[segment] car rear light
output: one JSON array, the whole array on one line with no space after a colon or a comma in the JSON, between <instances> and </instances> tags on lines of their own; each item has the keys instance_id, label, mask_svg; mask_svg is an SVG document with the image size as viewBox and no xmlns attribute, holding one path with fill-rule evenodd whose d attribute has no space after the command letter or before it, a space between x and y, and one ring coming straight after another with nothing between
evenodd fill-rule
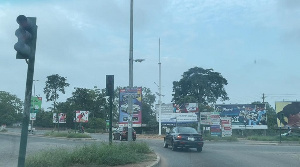
<instances>
[{"instance_id":1,"label":"car rear light","mask_svg":"<svg viewBox=\"0 0 300 167\"><path fill-rule=\"evenodd\" d=\"M178 140L181 140L182 138L183 137L179 135L175 138Z\"/></svg>"}]
</instances>

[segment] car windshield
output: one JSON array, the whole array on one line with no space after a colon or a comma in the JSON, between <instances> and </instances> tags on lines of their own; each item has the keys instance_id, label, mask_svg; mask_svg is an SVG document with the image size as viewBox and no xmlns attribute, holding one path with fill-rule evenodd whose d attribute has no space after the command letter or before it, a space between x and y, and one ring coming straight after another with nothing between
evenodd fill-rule
<instances>
[{"instance_id":1,"label":"car windshield","mask_svg":"<svg viewBox=\"0 0 300 167\"><path fill-rule=\"evenodd\" d=\"M186 127L179 127L178 129L178 133L197 133L197 132L194 128Z\"/></svg>"},{"instance_id":2,"label":"car windshield","mask_svg":"<svg viewBox=\"0 0 300 167\"><path fill-rule=\"evenodd\" d=\"M236 167L277 166L299 166L300 148L300 0L0 0L0 155L0 167L27 166L31 167L48 166L151 166L147 164L130 164L137 161L151 160L159 154L161 162L157 166L177 167L186 166L232 166ZM253 144L248 140L263 140L262 144ZM203 147L202 155L194 154L192 150L201 152ZM85 146L100 146L90 149ZM127 145L131 148L118 148ZM194 148L190 145L182 145L193 143Z\"/></svg>"}]
</instances>

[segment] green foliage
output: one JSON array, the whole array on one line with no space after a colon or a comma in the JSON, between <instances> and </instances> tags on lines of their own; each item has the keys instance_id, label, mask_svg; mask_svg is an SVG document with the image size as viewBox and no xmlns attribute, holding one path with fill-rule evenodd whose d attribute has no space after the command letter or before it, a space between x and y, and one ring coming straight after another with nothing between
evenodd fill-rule
<instances>
[{"instance_id":1,"label":"green foliage","mask_svg":"<svg viewBox=\"0 0 300 167\"><path fill-rule=\"evenodd\" d=\"M209 135L204 137L203 136L204 140L213 141L223 141L234 142L238 141L237 137L233 136L227 137L211 136Z\"/></svg>"},{"instance_id":2,"label":"green foliage","mask_svg":"<svg viewBox=\"0 0 300 167\"><path fill-rule=\"evenodd\" d=\"M247 137L248 140L263 141L280 141L280 137L279 135L275 136L261 136L253 135L255 136L251 136ZM300 137L296 136L288 137L290 136L282 136L281 139L283 141L299 141L300 143Z\"/></svg>"},{"instance_id":3,"label":"green foliage","mask_svg":"<svg viewBox=\"0 0 300 167\"><path fill-rule=\"evenodd\" d=\"M23 105L22 101L16 96L4 91L0 91L0 113L1 117L0 121L0 125L4 124L8 125L12 125L13 123L20 122L22 119L22 113L21 115Z\"/></svg>"},{"instance_id":4,"label":"green foliage","mask_svg":"<svg viewBox=\"0 0 300 167\"><path fill-rule=\"evenodd\" d=\"M109 166L122 165L140 162L148 159L146 154L151 153L149 146L145 143L141 143L133 142L131 143L127 143L115 144L109 145L105 143L98 144L86 145L82 147L79 147L69 152L64 149L58 149L47 151L41 152L34 156L31 156L26 159L26 166L35 167L45 166L50 167L54 167L58 166L63 167L67 167L77 165L84 166L82 165Z\"/></svg>"},{"instance_id":5,"label":"green foliage","mask_svg":"<svg viewBox=\"0 0 300 167\"><path fill-rule=\"evenodd\" d=\"M51 112L46 112L42 110L43 111L38 112L36 115L36 120L34 124L36 125L34 126L43 127L52 127L53 125L53 113Z\"/></svg>"},{"instance_id":6,"label":"green foliage","mask_svg":"<svg viewBox=\"0 0 300 167\"><path fill-rule=\"evenodd\" d=\"M106 128L106 121L104 119L100 118L90 118L88 124L87 122L86 128L97 129L105 130Z\"/></svg>"},{"instance_id":7,"label":"green foliage","mask_svg":"<svg viewBox=\"0 0 300 167\"><path fill-rule=\"evenodd\" d=\"M81 133L75 133L59 132L48 132L44 134L46 136L55 137L59 137L74 138L91 138L91 136L87 134Z\"/></svg>"},{"instance_id":8,"label":"green foliage","mask_svg":"<svg viewBox=\"0 0 300 167\"><path fill-rule=\"evenodd\" d=\"M57 74L52 74L54 75L47 76L46 86L45 84L44 92L46 96L47 101L54 101L54 108L55 106L55 102L59 97L58 91L64 94L65 94L65 87L68 87L70 84L66 82L66 78L64 77L62 77Z\"/></svg>"},{"instance_id":9,"label":"green foliage","mask_svg":"<svg viewBox=\"0 0 300 167\"><path fill-rule=\"evenodd\" d=\"M205 69L198 67L194 67L183 73L181 81L173 81L173 92L174 92L172 101L180 104L192 102L197 102L203 104L215 103L219 99L224 101L229 99L225 90L224 86L227 85L227 81L220 73L212 71L214 69Z\"/></svg>"}]
</instances>

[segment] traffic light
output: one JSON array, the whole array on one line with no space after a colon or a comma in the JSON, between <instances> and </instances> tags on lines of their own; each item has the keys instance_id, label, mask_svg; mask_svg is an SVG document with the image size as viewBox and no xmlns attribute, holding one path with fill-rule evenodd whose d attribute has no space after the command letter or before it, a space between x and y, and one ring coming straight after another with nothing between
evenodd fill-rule
<instances>
[{"instance_id":1,"label":"traffic light","mask_svg":"<svg viewBox=\"0 0 300 167\"><path fill-rule=\"evenodd\" d=\"M106 75L106 95L109 96L113 96L114 94L114 75Z\"/></svg>"},{"instance_id":2,"label":"traffic light","mask_svg":"<svg viewBox=\"0 0 300 167\"><path fill-rule=\"evenodd\" d=\"M19 15L16 20L19 25L19 27L15 32L16 37L17 35L18 41L14 46L14 48L17 52L16 57L16 59L30 59L34 58L35 54L36 44L37 33L36 18L34 17L27 17L23 15Z\"/></svg>"}]
</instances>

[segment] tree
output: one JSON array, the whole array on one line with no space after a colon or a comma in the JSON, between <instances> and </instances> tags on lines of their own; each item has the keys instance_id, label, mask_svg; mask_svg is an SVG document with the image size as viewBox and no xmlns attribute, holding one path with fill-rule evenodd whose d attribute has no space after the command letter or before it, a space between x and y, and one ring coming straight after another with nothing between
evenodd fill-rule
<instances>
[{"instance_id":1,"label":"tree","mask_svg":"<svg viewBox=\"0 0 300 167\"><path fill-rule=\"evenodd\" d=\"M58 91L64 94L65 94L65 87L68 87L69 85L70 84L66 82L66 78L64 77L62 77L57 74L52 74L54 75L47 76L46 87L45 85L44 92L46 96L47 101L54 101L54 111L55 109L55 105L56 101L59 97Z\"/></svg>"},{"instance_id":2,"label":"tree","mask_svg":"<svg viewBox=\"0 0 300 167\"><path fill-rule=\"evenodd\" d=\"M0 113L1 117L0 121L0 125L2 124L11 125L14 123L22 120L22 110L23 102L16 96L4 91L0 91Z\"/></svg>"},{"instance_id":3,"label":"tree","mask_svg":"<svg viewBox=\"0 0 300 167\"><path fill-rule=\"evenodd\" d=\"M180 104L192 102L197 102L200 104L205 104L214 103L218 100L224 101L229 99L225 90L224 86L228 84L226 79L219 73L212 70L214 69L205 69L198 67L194 67L183 73L182 78L178 81L173 81L173 92L174 92L172 101Z\"/></svg>"}]
</instances>

